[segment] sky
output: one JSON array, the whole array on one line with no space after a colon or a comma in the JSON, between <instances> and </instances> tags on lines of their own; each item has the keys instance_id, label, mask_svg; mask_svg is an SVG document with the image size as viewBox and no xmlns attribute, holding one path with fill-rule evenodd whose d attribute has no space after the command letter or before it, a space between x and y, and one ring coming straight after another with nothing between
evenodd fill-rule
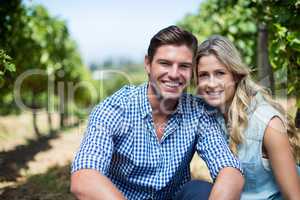
<instances>
[{"instance_id":1,"label":"sky","mask_svg":"<svg viewBox=\"0 0 300 200\"><path fill-rule=\"evenodd\" d=\"M81 54L85 63L89 64L93 62L100 63L109 58L124 58L131 59L137 62L143 61L151 37L162 28L175 24L184 17L188 13L197 13L201 0L110 0L74 0L70 1L54 0L31 0L30 3L38 3L44 5L48 10L51 15L66 20L71 36L77 43Z\"/></svg>"}]
</instances>

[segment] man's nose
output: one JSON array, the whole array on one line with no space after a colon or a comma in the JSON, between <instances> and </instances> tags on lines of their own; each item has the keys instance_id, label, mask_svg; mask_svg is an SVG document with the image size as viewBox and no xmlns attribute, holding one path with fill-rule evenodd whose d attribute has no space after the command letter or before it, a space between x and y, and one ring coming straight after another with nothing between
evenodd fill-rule
<instances>
[{"instance_id":1,"label":"man's nose","mask_svg":"<svg viewBox=\"0 0 300 200\"><path fill-rule=\"evenodd\" d=\"M168 73L170 78L175 79L179 77L179 70L178 65L174 64L170 69L169 73Z\"/></svg>"}]
</instances>

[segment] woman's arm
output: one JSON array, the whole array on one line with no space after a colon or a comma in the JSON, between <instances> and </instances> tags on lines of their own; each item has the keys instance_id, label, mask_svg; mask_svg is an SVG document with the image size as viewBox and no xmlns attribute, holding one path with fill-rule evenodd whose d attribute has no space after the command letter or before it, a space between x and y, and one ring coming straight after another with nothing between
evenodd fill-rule
<instances>
[{"instance_id":1,"label":"woman's arm","mask_svg":"<svg viewBox=\"0 0 300 200\"><path fill-rule=\"evenodd\" d=\"M224 168L220 171L214 184L211 192L209 198L209 200L219 200L223 199L230 200L238 200L240 199L240 195L242 191L244 184L244 178L238 169L236 169L231 167L227 167L225 168Z\"/></svg>"},{"instance_id":2,"label":"woman's arm","mask_svg":"<svg viewBox=\"0 0 300 200\"><path fill-rule=\"evenodd\" d=\"M269 123L265 131L263 142L264 148L270 161L275 177L282 193L285 199L291 200L294 199L299 199L300 195L300 180L299 176L297 172L296 165L289 142L288 137L286 131L282 122L278 117L274 117Z\"/></svg>"}]
</instances>

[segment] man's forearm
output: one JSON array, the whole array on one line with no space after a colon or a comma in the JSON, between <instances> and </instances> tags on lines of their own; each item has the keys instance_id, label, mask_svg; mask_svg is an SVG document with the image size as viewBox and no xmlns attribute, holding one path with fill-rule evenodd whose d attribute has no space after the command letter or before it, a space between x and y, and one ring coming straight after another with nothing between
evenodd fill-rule
<instances>
[{"instance_id":1,"label":"man's forearm","mask_svg":"<svg viewBox=\"0 0 300 200\"><path fill-rule=\"evenodd\" d=\"M209 200L238 200L240 199L240 195L242 191L244 184L244 178L238 169L233 168L231 167L227 167L222 169L219 173L215 182L209 198Z\"/></svg>"},{"instance_id":2,"label":"man's forearm","mask_svg":"<svg viewBox=\"0 0 300 200\"><path fill-rule=\"evenodd\" d=\"M122 193L118 190L108 178L103 175L101 175L98 171L89 169L84 169L76 172L72 174L71 179L71 192L80 200L104 200L108 199L113 200L125 200L125 198Z\"/></svg>"}]
</instances>

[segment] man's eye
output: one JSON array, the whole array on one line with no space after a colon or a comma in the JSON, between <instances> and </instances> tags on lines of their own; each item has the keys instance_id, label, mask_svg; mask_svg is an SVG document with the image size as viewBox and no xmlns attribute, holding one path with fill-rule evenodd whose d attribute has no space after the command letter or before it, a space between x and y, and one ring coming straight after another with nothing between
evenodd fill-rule
<instances>
[{"instance_id":1,"label":"man's eye","mask_svg":"<svg viewBox=\"0 0 300 200\"><path fill-rule=\"evenodd\" d=\"M191 66L189 65L181 65L182 68L191 68Z\"/></svg>"},{"instance_id":2,"label":"man's eye","mask_svg":"<svg viewBox=\"0 0 300 200\"><path fill-rule=\"evenodd\" d=\"M166 62L160 62L160 64L166 66L170 64Z\"/></svg>"}]
</instances>

